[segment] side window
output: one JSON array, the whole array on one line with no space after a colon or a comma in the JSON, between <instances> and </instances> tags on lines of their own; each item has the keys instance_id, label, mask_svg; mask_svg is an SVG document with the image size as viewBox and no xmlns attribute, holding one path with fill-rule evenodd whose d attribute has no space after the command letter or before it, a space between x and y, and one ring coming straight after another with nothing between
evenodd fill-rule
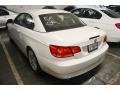
<instances>
[{"instance_id":1,"label":"side window","mask_svg":"<svg viewBox=\"0 0 120 90\"><path fill-rule=\"evenodd\" d=\"M5 10L1 9L0 10L0 16L9 15L9 12Z\"/></svg>"},{"instance_id":2,"label":"side window","mask_svg":"<svg viewBox=\"0 0 120 90\"><path fill-rule=\"evenodd\" d=\"M23 19L24 27L31 29L35 28L34 27L34 22L32 16L28 14L24 14L25 19L24 20Z\"/></svg>"},{"instance_id":3,"label":"side window","mask_svg":"<svg viewBox=\"0 0 120 90\"><path fill-rule=\"evenodd\" d=\"M82 8L80 9L76 9L72 11L71 12L75 15L79 17L84 17L82 16L84 9Z\"/></svg>"},{"instance_id":4,"label":"side window","mask_svg":"<svg viewBox=\"0 0 120 90\"><path fill-rule=\"evenodd\" d=\"M29 29L33 29L34 28L34 24L32 16L26 13L22 13L24 14L20 14L17 18L16 16L15 23L19 25L20 25Z\"/></svg>"},{"instance_id":5,"label":"side window","mask_svg":"<svg viewBox=\"0 0 120 90\"><path fill-rule=\"evenodd\" d=\"M17 16L14 21L16 24L23 26L24 14L21 14Z\"/></svg>"},{"instance_id":6,"label":"side window","mask_svg":"<svg viewBox=\"0 0 120 90\"><path fill-rule=\"evenodd\" d=\"M83 16L85 18L98 19L100 19L102 16L102 14L95 10L91 9L84 9Z\"/></svg>"}]
</instances>

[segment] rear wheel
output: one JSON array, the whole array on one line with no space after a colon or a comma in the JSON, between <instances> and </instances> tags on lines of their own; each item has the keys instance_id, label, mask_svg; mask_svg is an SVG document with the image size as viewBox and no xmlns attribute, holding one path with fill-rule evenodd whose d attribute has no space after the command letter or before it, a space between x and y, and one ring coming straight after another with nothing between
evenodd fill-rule
<instances>
[{"instance_id":1,"label":"rear wheel","mask_svg":"<svg viewBox=\"0 0 120 90\"><path fill-rule=\"evenodd\" d=\"M40 72L41 70L36 57L35 54L32 49L28 49L28 56L29 62L31 67L34 72Z\"/></svg>"}]
</instances>

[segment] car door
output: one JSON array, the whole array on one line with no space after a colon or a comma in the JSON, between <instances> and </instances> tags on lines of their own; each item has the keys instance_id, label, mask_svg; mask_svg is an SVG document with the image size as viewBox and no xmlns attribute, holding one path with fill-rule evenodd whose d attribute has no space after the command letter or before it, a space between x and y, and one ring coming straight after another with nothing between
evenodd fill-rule
<instances>
[{"instance_id":1,"label":"car door","mask_svg":"<svg viewBox=\"0 0 120 90\"><path fill-rule=\"evenodd\" d=\"M16 44L18 41L18 33L19 31L17 29L20 24L21 20L22 21L23 16L24 15L20 14L15 18L16 19L12 21L14 22L6 25L10 28L8 28L8 32L10 36L15 42Z\"/></svg>"},{"instance_id":2,"label":"car door","mask_svg":"<svg viewBox=\"0 0 120 90\"><path fill-rule=\"evenodd\" d=\"M87 8L79 8L77 11L78 12L79 10L79 13L77 13L77 16L82 20L88 25L90 26L99 28L100 18L101 20L102 14L101 13L93 9ZM75 11L75 10L71 12L76 15L76 11Z\"/></svg>"},{"instance_id":3,"label":"car door","mask_svg":"<svg viewBox=\"0 0 120 90\"><path fill-rule=\"evenodd\" d=\"M0 28L1 28L5 27L7 20L7 16L9 16L9 12L3 9L0 9Z\"/></svg>"},{"instance_id":4,"label":"car door","mask_svg":"<svg viewBox=\"0 0 120 90\"><path fill-rule=\"evenodd\" d=\"M24 33L25 33L30 30L33 30L34 26L33 19L31 15L27 13L24 13L20 14L14 22L15 22L14 25L14 34L17 34L15 36L17 45L18 45L23 52L25 49L25 44L26 40L25 42L26 38L26 37Z\"/></svg>"}]
</instances>

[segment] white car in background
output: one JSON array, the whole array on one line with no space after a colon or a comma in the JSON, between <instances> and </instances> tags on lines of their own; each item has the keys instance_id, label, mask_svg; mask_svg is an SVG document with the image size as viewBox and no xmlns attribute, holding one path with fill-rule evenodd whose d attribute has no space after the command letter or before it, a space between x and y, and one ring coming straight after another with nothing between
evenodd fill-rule
<instances>
[{"instance_id":1,"label":"white car in background","mask_svg":"<svg viewBox=\"0 0 120 90\"><path fill-rule=\"evenodd\" d=\"M75 8L70 11L77 16L82 20L88 25L96 28L104 30L107 34L108 40L108 42L120 42L120 15L111 10L104 7L100 7L84 6L85 5L81 6Z\"/></svg>"},{"instance_id":2,"label":"white car in background","mask_svg":"<svg viewBox=\"0 0 120 90\"><path fill-rule=\"evenodd\" d=\"M108 45L106 42L107 37L106 36L105 32L101 30L87 26L74 15L68 12L61 10L56 10L45 9L41 10L28 10L24 12L19 14L14 20L9 19L7 25L8 29L8 33L10 37L18 46L27 57L33 70L36 72L42 69L44 71L58 78L65 79L77 76L82 74L94 68L101 63L104 59L105 54L108 49Z\"/></svg>"},{"instance_id":3,"label":"white car in background","mask_svg":"<svg viewBox=\"0 0 120 90\"><path fill-rule=\"evenodd\" d=\"M8 19L14 19L17 15L18 14L6 8L0 8L0 28L6 28L6 23Z\"/></svg>"}]
</instances>

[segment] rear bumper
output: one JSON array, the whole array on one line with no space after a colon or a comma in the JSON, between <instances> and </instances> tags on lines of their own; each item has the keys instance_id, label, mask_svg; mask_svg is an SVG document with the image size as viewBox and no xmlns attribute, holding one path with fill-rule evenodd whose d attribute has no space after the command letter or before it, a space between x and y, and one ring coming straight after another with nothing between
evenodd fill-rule
<instances>
[{"instance_id":1,"label":"rear bumper","mask_svg":"<svg viewBox=\"0 0 120 90\"><path fill-rule=\"evenodd\" d=\"M50 62L48 63L47 61L47 64L41 64L42 66L41 68L48 73L58 78L65 79L74 77L82 74L85 73L90 70L94 68L101 63L104 59L107 49L108 51L108 46L107 44L105 45L99 50L94 53L91 54L85 57L78 59L74 59L61 62Z\"/></svg>"}]
</instances>

